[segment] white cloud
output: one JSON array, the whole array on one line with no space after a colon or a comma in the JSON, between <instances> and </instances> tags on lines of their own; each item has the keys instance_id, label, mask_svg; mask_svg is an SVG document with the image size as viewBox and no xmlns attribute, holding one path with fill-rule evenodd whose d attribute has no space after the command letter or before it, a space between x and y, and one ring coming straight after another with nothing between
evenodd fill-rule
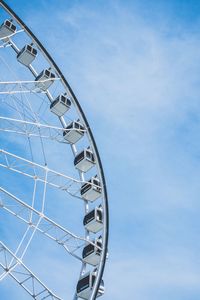
<instances>
[{"instance_id":1,"label":"white cloud","mask_svg":"<svg viewBox=\"0 0 200 300\"><path fill-rule=\"evenodd\" d=\"M85 4L76 4L69 9L55 11L53 22L49 21L49 14L41 12L34 14L28 22L53 55L77 94L94 131L102 156L107 177L110 198L111 226L110 259L106 273L106 290L105 299L134 299L139 300L154 299L183 299L183 291L188 299L198 299L199 289L198 256L196 252L199 247L198 239L199 183L199 102L199 69L200 65L199 42L199 34L178 24L173 21L167 16L155 24L144 19L138 11L127 11L124 5L110 4L100 10ZM124 253L128 259L122 258Z\"/></svg>"}]
</instances>

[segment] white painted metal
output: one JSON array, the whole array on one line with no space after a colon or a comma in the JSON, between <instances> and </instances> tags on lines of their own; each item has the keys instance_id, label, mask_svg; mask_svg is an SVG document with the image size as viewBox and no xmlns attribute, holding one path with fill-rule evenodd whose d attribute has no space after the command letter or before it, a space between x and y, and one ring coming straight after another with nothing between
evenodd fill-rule
<instances>
[{"instance_id":1,"label":"white painted metal","mask_svg":"<svg viewBox=\"0 0 200 300\"><path fill-rule=\"evenodd\" d=\"M78 163L75 165L76 168L83 172L86 172L90 170L94 165L94 164L90 159L86 158L83 159Z\"/></svg>"},{"instance_id":2,"label":"white painted metal","mask_svg":"<svg viewBox=\"0 0 200 300\"><path fill-rule=\"evenodd\" d=\"M81 195L84 199L92 202L101 197L101 193L102 189L101 190L100 182L96 177L92 177L86 184L82 185L81 190Z\"/></svg>"},{"instance_id":3,"label":"white painted metal","mask_svg":"<svg viewBox=\"0 0 200 300\"><path fill-rule=\"evenodd\" d=\"M9 248L5 246L1 241L0 244L0 253L4 253L1 257L0 265L3 270L4 270L0 277L0 281L5 278L5 276L9 275L10 276L22 287L28 292L30 296L34 298L35 300L48 299L46 298L53 300L62 300L61 298L56 295L41 282L38 277L33 274L22 262L19 258L16 257L14 253L11 252ZM8 256L11 258L12 264L10 265L8 260Z\"/></svg>"},{"instance_id":4,"label":"white painted metal","mask_svg":"<svg viewBox=\"0 0 200 300\"><path fill-rule=\"evenodd\" d=\"M96 245L91 245L89 242L84 248L82 253L83 261L91 265L96 266L99 264L101 255L101 249L99 249L99 247L101 248L102 246L102 242L101 238L99 238L94 241L94 244Z\"/></svg>"},{"instance_id":5,"label":"white painted metal","mask_svg":"<svg viewBox=\"0 0 200 300\"><path fill-rule=\"evenodd\" d=\"M90 297L92 293L92 291L96 277L96 270L92 271L94 272L89 272L80 277L80 278L77 285L77 296L81 298L86 300L90 299ZM98 291L97 297L102 296L104 293L104 283L102 280Z\"/></svg>"},{"instance_id":6,"label":"white painted metal","mask_svg":"<svg viewBox=\"0 0 200 300\"><path fill-rule=\"evenodd\" d=\"M24 46L17 56L17 60L21 63L26 66L28 66L33 62L37 55L37 51L36 49L31 46L33 45L27 45L25 46Z\"/></svg>"},{"instance_id":7,"label":"white painted metal","mask_svg":"<svg viewBox=\"0 0 200 300\"><path fill-rule=\"evenodd\" d=\"M96 208L87 213L84 219L84 222L83 222L86 229L91 232L96 233L102 230L103 228L103 212L102 208L96 207Z\"/></svg>"},{"instance_id":8,"label":"white painted metal","mask_svg":"<svg viewBox=\"0 0 200 300\"><path fill-rule=\"evenodd\" d=\"M95 163L94 156L92 151L88 149L85 149L77 155L74 160L74 164L77 169L85 173L85 172L89 171L93 166L94 168Z\"/></svg>"},{"instance_id":9,"label":"white painted metal","mask_svg":"<svg viewBox=\"0 0 200 300\"><path fill-rule=\"evenodd\" d=\"M63 135L64 139L70 143L73 144L77 143L83 136L85 131L86 131L83 126L79 121L74 121L72 122L66 126L65 131L64 129Z\"/></svg>"},{"instance_id":10,"label":"white painted metal","mask_svg":"<svg viewBox=\"0 0 200 300\"><path fill-rule=\"evenodd\" d=\"M35 85L36 87L41 89L42 91L46 91L53 83L55 78L55 74L49 70L47 69L43 70L36 78L35 81Z\"/></svg>"},{"instance_id":11,"label":"white painted metal","mask_svg":"<svg viewBox=\"0 0 200 300\"><path fill-rule=\"evenodd\" d=\"M70 108L71 104L70 98L69 100L65 95L61 95L59 96L51 103L50 108L51 112L52 112L58 116L59 117L63 116Z\"/></svg>"},{"instance_id":12,"label":"white painted metal","mask_svg":"<svg viewBox=\"0 0 200 300\"><path fill-rule=\"evenodd\" d=\"M32 180L34 187L32 198L32 204L30 205L2 187L0 187L0 194L3 194L0 204L0 207L21 222L27 224L27 229L17 247L16 251L12 252L2 244L2 251L5 251L12 256L11 265L15 262L21 266L26 268L22 261L24 256L33 240L34 235L38 232L55 241L57 245L61 246L72 256L82 261L81 272L80 270L81 277L88 269L88 264L97 265L95 276L96 279L91 286L90 291L86 299L95 300L97 294L102 296L104 289L102 284L98 290L96 289L101 281L105 260L105 246L107 243L107 213L104 217L104 221L98 214L101 210L101 216L107 209L107 199L103 173L95 143L86 119L70 87L57 67L46 51L28 29L5 4L4 1L0 0L0 4L14 21L12 21L15 27L6 28L4 25L0 28L0 50L10 46L17 55L17 60L26 66L33 76L33 80L0 81L0 97L5 95L5 102L8 108L15 112L18 117L5 116L1 110L0 121L0 132L7 134L14 134L16 138L23 135L27 138L27 142L30 143L30 155L32 159L28 159L9 151L2 146L0 153L0 171L4 170L9 171L14 174L19 174ZM46 195L49 186L68 193L72 197L84 199L84 206L86 215L90 210L90 206L89 202L96 200L99 194L94 184L91 190L81 198L80 192L82 185L88 183L84 177L84 173L91 169L94 167L95 172L98 176L102 188L101 195L101 202L102 208L95 209L95 218L85 225L85 236L81 236L70 231L45 214ZM88 152L92 153L92 158L86 156L76 164L80 180L49 168L49 164L46 154L44 139L52 141L70 143L73 154L76 158L78 151L75 144L84 137L84 148L86 140L91 150L84 149L84 153ZM47 123L42 120L42 114L43 110L40 108L37 112L33 107L28 95L33 95L43 100L42 101L41 107L46 103L45 97L52 103L54 99L49 89L53 83L59 83L72 101L72 105L76 114L75 118L66 120L64 114L67 112L66 107L57 106L50 110L58 116L63 128L58 127L48 122ZM20 53L19 47L12 37L16 34L21 32L26 35L35 46L45 60L50 69L43 70L40 74L41 69L36 71L31 64L36 56L31 55L25 50ZM94 233L101 231L102 239L102 248L96 247L97 250L101 250L101 255L99 259L95 256L88 258L83 261L79 250L82 250L84 246L89 244L95 246L91 232ZM45 289L46 295L41 294L43 298L39 298L39 294L31 293L23 283L13 275L11 267L7 273L16 281L36 300L45 299L61 299L50 292L48 295L49 288ZM32 148L30 142L33 137L40 141L40 146L43 153L44 166L32 157ZM41 212L35 208L35 196L37 192L37 185L39 181L43 186L43 191ZM81 128L72 127L68 129L69 120L80 119ZM1 56L1 61L8 69L11 75L14 70L9 65L9 61L3 61ZM30 278L37 279L30 270L27 282ZM30 237L27 242L27 235L31 232ZM79 146L80 152L82 145L81 140ZM74 300L79 296L75 293ZM10 207L10 202L14 203ZM23 216L27 213L27 217ZM13 78L20 78L16 76Z\"/></svg>"},{"instance_id":13,"label":"white painted metal","mask_svg":"<svg viewBox=\"0 0 200 300\"><path fill-rule=\"evenodd\" d=\"M100 255L95 252L92 253L83 259L83 261L91 265L96 266L99 264L100 260Z\"/></svg>"},{"instance_id":14,"label":"white painted metal","mask_svg":"<svg viewBox=\"0 0 200 300\"><path fill-rule=\"evenodd\" d=\"M14 34L16 30L16 26L11 22L13 21L7 20L6 19L0 27L0 38L3 39L10 36Z\"/></svg>"},{"instance_id":15,"label":"white painted metal","mask_svg":"<svg viewBox=\"0 0 200 300\"><path fill-rule=\"evenodd\" d=\"M76 235L54 221L52 220L43 213L41 217L41 212L38 211L33 207L29 205L25 202L10 193L4 189L0 187L0 199L1 197L0 207L10 213L21 221L25 223L32 228L34 228L39 232L43 234L47 237L51 239L61 246L70 254L80 260L82 260L81 256L77 255L76 256L76 252L86 244L86 243L95 247L96 251L101 251L102 250L100 245L97 245L97 241L93 242L94 241L88 241L83 235L83 237ZM42 223L37 226L37 222L32 222L33 216L35 220L42 218Z\"/></svg>"}]
</instances>

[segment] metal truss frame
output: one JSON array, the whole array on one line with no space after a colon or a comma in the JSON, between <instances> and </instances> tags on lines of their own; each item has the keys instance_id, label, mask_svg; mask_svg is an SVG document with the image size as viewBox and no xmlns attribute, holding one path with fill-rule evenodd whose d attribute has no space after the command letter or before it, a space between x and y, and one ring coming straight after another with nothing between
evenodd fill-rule
<instances>
[{"instance_id":1,"label":"metal truss frame","mask_svg":"<svg viewBox=\"0 0 200 300\"><path fill-rule=\"evenodd\" d=\"M0 243L0 266L3 270L3 272L0 276L0 281L2 280L8 275L12 277L33 299L38 300L46 300L44 299L53 300L62 300L61 298L56 295L43 283L39 279L36 275L34 275L16 255L7 247L1 242ZM10 263L11 260L11 265Z\"/></svg>"},{"instance_id":2,"label":"metal truss frame","mask_svg":"<svg viewBox=\"0 0 200 300\"><path fill-rule=\"evenodd\" d=\"M43 150L44 166L20 156L0 148L0 167L24 176L31 179L34 185L31 206L27 203L1 186L0 189L0 207L27 225L27 229L24 234L15 252L12 251L0 241L0 252L1 256L0 265L3 269L3 273L0 277L2 281L8 274L36 300L50 300L62 299L57 296L40 281L24 264L22 260L36 232L38 232L49 238L64 248L64 250L82 262L81 275L86 271L87 264L83 262L79 251L88 243L95 245L91 240L90 233L86 230L84 236L77 235L72 232L45 215L46 190L48 186L67 192L70 196L81 199L84 203L86 213L90 207L88 201L82 199L80 195L80 189L82 184L86 182L83 172L79 172L79 180L48 168L44 148L43 139L47 139L62 143L69 143L63 140L62 135L67 123L64 117L59 117L62 127L52 126L40 117L41 114L35 112L27 96L34 95L41 97L42 93L52 103L53 97L48 89L43 91L36 86L35 80L15 80L13 81L0 81L0 95L4 96L4 102L14 111L18 118L0 115L0 131L27 136L28 142L33 137L40 139L41 146ZM103 209L103 221L101 258L96 270L96 278L90 298L90 300L95 300L97 296L104 270L107 254L109 225L108 202L106 184L102 165L98 150L90 127L83 111L77 99L67 81L54 61L47 51L26 25L4 1L0 0L0 5L20 27L15 33L5 38L0 38L0 49L10 47L18 54L19 50L13 39L16 34L25 33L31 40L56 74L56 78L37 81L37 83L44 83L48 81L60 82L70 97L77 112L79 118L84 126L84 132L88 139L89 144L95 156L96 167L98 175L102 188L101 204ZM41 211L35 209L35 197L38 182L43 183L43 195L41 201ZM35 78L39 74L31 64L28 68ZM71 147L73 154L76 155L77 151L76 145L72 144ZM20 99L20 95L24 95L25 101ZM41 106L38 111L40 112L45 108ZM76 292L73 300L77 299ZM28 237L28 242L24 242ZM6 259L10 256L10 260Z\"/></svg>"}]
</instances>

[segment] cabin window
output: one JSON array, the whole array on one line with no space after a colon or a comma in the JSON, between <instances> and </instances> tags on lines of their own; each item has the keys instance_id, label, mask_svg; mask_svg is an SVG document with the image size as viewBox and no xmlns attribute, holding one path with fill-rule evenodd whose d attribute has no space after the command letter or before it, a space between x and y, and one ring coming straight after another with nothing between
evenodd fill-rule
<instances>
[{"instance_id":1,"label":"cabin window","mask_svg":"<svg viewBox=\"0 0 200 300\"><path fill-rule=\"evenodd\" d=\"M93 157L91 156L93 156L91 152L90 151L86 151L86 157L92 160Z\"/></svg>"},{"instance_id":2,"label":"cabin window","mask_svg":"<svg viewBox=\"0 0 200 300\"><path fill-rule=\"evenodd\" d=\"M11 28L14 32L16 30L16 26L12 24L11 27Z\"/></svg>"},{"instance_id":3,"label":"cabin window","mask_svg":"<svg viewBox=\"0 0 200 300\"><path fill-rule=\"evenodd\" d=\"M86 276L86 277L80 280L79 281L77 287L77 292L80 292L85 289L89 287L90 276Z\"/></svg>"},{"instance_id":4,"label":"cabin window","mask_svg":"<svg viewBox=\"0 0 200 300\"><path fill-rule=\"evenodd\" d=\"M75 122L74 124L76 129L79 129L79 124Z\"/></svg>"},{"instance_id":5,"label":"cabin window","mask_svg":"<svg viewBox=\"0 0 200 300\"><path fill-rule=\"evenodd\" d=\"M93 180L93 184L99 186L100 186L100 182L97 180Z\"/></svg>"},{"instance_id":6,"label":"cabin window","mask_svg":"<svg viewBox=\"0 0 200 300\"><path fill-rule=\"evenodd\" d=\"M10 21L7 20L5 23L6 26L9 27L10 27L11 24Z\"/></svg>"},{"instance_id":7,"label":"cabin window","mask_svg":"<svg viewBox=\"0 0 200 300\"><path fill-rule=\"evenodd\" d=\"M102 247L102 243L98 241L97 242L97 246L101 248ZM98 247L96 252L98 253L96 254L99 254L101 253L101 251Z\"/></svg>"},{"instance_id":8,"label":"cabin window","mask_svg":"<svg viewBox=\"0 0 200 300\"><path fill-rule=\"evenodd\" d=\"M50 73L49 70L45 70L45 75L49 77Z\"/></svg>"},{"instance_id":9,"label":"cabin window","mask_svg":"<svg viewBox=\"0 0 200 300\"><path fill-rule=\"evenodd\" d=\"M28 45L27 48L27 50L31 52L32 49L30 45Z\"/></svg>"},{"instance_id":10,"label":"cabin window","mask_svg":"<svg viewBox=\"0 0 200 300\"><path fill-rule=\"evenodd\" d=\"M64 104L66 99L63 95L62 95L61 98L61 100Z\"/></svg>"},{"instance_id":11,"label":"cabin window","mask_svg":"<svg viewBox=\"0 0 200 300\"><path fill-rule=\"evenodd\" d=\"M75 165L79 163L80 161L84 159L84 151L80 153L75 157L74 163Z\"/></svg>"},{"instance_id":12,"label":"cabin window","mask_svg":"<svg viewBox=\"0 0 200 300\"><path fill-rule=\"evenodd\" d=\"M102 213L102 212L99 208L97 211L97 219L98 221L102 221L103 218Z\"/></svg>"},{"instance_id":13,"label":"cabin window","mask_svg":"<svg viewBox=\"0 0 200 300\"><path fill-rule=\"evenodd\" d=\"M32 51L32 52L35 56L37 54L37 50L33 48Z\"/></svg>"},{"instance_id":14,"label":"cabin window","mask_svg":"<svg viewBox=\"0 0 200 300\"><path fill-rule=\"evenodd\" d=\"M83 192L85 192L85 190L89 190L87 189L91 187L91 183L86 183L84 184L83 184L81 189L82 189ZM91 181L92 180L88 181L91 182Z\"/></svg>"},{"instance_id":15,"label":"cabin window","mask_svg":"<svg viewBox=\"0 0 200 300\"><path fill-rule=\"evenodd\" d=\"M94 219L95 215L95 210L93 210L87 214L84 219L84 225L88 223L92 220Z\"/></svg>"},{"instance_id":16,"label":"cabin window","mask_svg":"<svg viewBox=\"0 0 200 300\"><path fill-rule=\"evenodd\" d=\"M93 252L94 252L94 246L90 244L86 246L83 251L83 258L89 255Z\"/></svg>"},{"instance_id":17,"label":"cabin window","mask_svg":"<svg viewBox=\"0 0 200 300\"><path fill-rule=\"evenodd\" d=\"M96 276L94 275L92 275L92 287L93 287L95 282Z\"/></svg>"}]
</instances>

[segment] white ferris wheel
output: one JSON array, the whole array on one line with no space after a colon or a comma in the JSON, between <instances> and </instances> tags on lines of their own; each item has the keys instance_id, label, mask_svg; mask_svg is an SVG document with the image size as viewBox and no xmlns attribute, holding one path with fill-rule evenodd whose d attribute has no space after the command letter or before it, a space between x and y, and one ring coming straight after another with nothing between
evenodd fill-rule
<instances>
[{"instance_id":1,"label":"white ferris wheel","mask_svg":"<svg viewBox=\"0 0 200 300\"><path fill-rule=\"evenodd\" d=\"M108 204L105 179L100 158L95 141L87 120L79 103L63 74L47 51L26 25L4 1L0 0L0 150L0 280L2 285L8 280L16 284L17 288L23 291L25 299L46 300L88 299L93 300L104 294L104 284L102 279L107 255L108 241ZM57 294L56 277L61 286L61 295ZM61 282L66 282L71 293L66 291Z\"/></svg>"}]
</instances>

